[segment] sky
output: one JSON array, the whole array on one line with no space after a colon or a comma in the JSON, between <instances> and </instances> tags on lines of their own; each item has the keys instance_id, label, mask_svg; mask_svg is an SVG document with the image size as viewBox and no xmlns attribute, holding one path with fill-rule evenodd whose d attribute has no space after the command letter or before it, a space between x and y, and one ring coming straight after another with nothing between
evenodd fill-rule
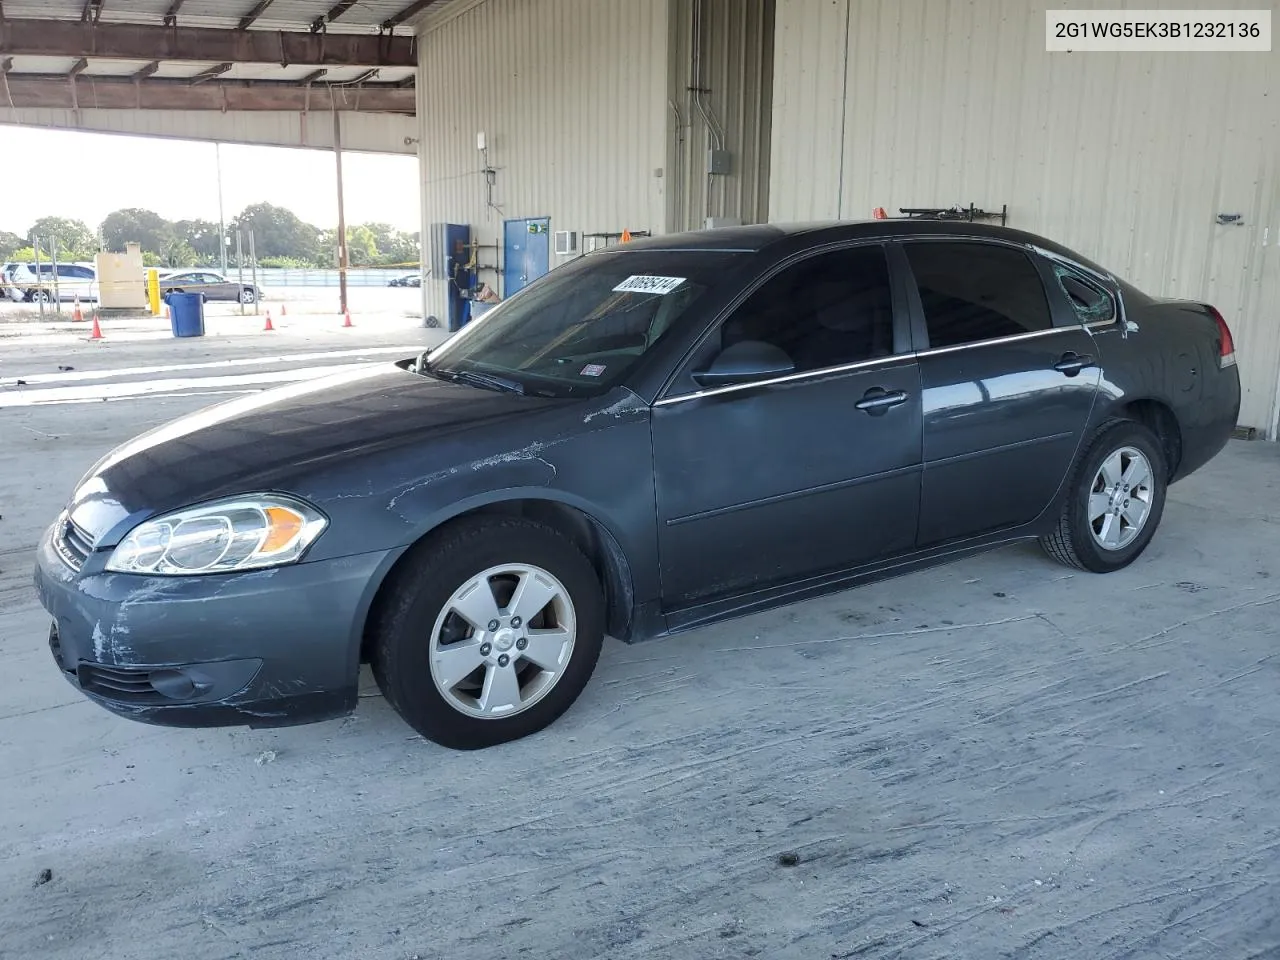
<instances>
[{"instance_id":1,"label":"sky","mask_svg":"<svg viewBox=\"0 0 1280 960\"><path fill-rule=\"evenodd\" d=\"M195 219L218 221L218 166L214 144L2 125L0 131L0 229L24 236L34 221L45 215L80 219L94 230L112 210L134 207L149 209L170 220ZM222 144L220 151L223 207L227 221L249 204L265 201L290 209L302 219L324 229L336 225L337 214L335 162L331 151ZM384 222L409 232L420 230L417 157L345 153L343 157L345 211L347 223Z\"/></svg>"}]
</instances>

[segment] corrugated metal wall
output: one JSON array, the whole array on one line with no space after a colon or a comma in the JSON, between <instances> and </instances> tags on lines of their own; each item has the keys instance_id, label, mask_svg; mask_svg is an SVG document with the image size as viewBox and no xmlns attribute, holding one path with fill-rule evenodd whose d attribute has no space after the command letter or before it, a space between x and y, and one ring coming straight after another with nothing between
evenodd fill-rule
<instances>
[{"instance_id":1,"label":"corrugated metal wall","mask_svg":"<svg viewBox=\"0 0 1280 960\"><path fill-rule=\"evenodd\" d=\"M624 229L662 231L667 217L664 174L668 156L667 55L667 0L487 0L431 25L420 38L419 104L424 223L444 221L471 224L481 243L500 244L504 218L551 216L551 230L611 232ZM496 171L490 207L475 134L486 132L489 163ZM433 281L427 309L443 317L443 287ZM497 253L491 249L482 256L492 264Z\"/></svg>"},{"instance_id":2,"label":"corrugated metal wall","mask_svg":"<svg viewBox=\"0 0 1280 960\"><path fill-rule=\"evenodd\" d=\"M1280 335L1280 46L1269 53L1227 54L1045 53L1045 4L1014 0L777 0L770 219L867 218L874 207L937 206L972 202L989 209L1009 204L1010 225L1051 236L1108 266L1151 293L1210 300L1224 311L1236 335L1245 392L1240 422L1272 431L1276 422ZM1069 8L1166 7L1168 3L1072 0ZM1218 213L1243 214L1243 226L1217 226ZM1229 9L1250 4L1200 0L1195 7Z\"/></svg>"},{"instance_id":3,"label":"corrugated metal wall","mask_svg":"<svg viewBox=\"0 0 1280 960\"><path fill-rule=\"evenodd\" d=\"M263 111L241 112L94 109L33 109L0 109L0 122L50 128L221 142L296 147L331 148L333 127L331 114ZM412 140L418 136L418 123L415 118L388 114L366 114L352 111L343 113L343 149L366 152L413 154L416 148Z\"/></svg>"},{"instance_id":4,"label":"corrugated metal wall","mask_svg":"<svg viewBox=\"0 0 1280 960\"><path fill-rule=\"evenodd\" d=\"M748 224L768 219L769 145L772 89L773 23L774 0L672 0L669 90L673 141L670 163L669 228L675 230L702 228L707 217L732 218ZM717 143L732 154L731 174L707 176L708 149ZM700 69L706 119L694 98L694 41L701 18ZM707 118L719 127L714 134Z\"/></svg>"}]
</instances>

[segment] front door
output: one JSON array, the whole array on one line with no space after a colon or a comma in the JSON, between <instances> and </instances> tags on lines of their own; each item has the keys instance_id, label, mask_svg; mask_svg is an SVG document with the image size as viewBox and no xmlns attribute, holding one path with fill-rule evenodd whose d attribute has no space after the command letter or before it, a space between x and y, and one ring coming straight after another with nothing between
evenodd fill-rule
<instances>
[{"instance_id":1,"label":"front door","mask_svg":"<svg viewBox=\"0 0 1280 960\"><path fill-rule=\"evenodd\" d=\"M508 298L549 271L549 218L541 218L508 220L504 224L504 266L502 295Z\"/></svg>"},{"instance_id":2,"label":"front door","mask_svg":"<svg viewBox=\"0 0 1280 960\"><path fill-rule=\"evenodd\" d=\"M884 248L865 245L814 255L783 268L757 288L703 343L654 409L652 422L663 599L668 611L855 565L911 549L916 534L921 437L919 372L909 350L906 316L894 312ZM724 386L706 387L695 377L727 349L743 342L783 359L773 373Z\"/></svg>"},{"instance_id":3,"label":"front door","mask_svg":"<svg viewBox=\"0 0 1280 960\"><path fill-rule=\"evenodd\" d=\"M1031 522L1047 507L1069 470L1091 413L1101 373L1097 347L1088 330L1068 308L1064 297L1046 296L1045 274L1029 253L1014 246L967 240L903 242L913 281L914 326L923 388L923 472L918 546L925 547Z\"/></svg>"}]
</instances>

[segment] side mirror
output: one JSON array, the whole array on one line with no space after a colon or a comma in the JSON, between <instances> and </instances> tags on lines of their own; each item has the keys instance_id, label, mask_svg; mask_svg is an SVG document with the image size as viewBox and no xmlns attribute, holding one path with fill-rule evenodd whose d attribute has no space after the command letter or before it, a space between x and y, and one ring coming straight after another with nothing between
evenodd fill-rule
<instances>
[{"instance_id":1,"label":"side mirror","mask_svg":"<svg viewBox=\"0 0 1280 960\"><path fill-rule=\"evenodd\" d=\"M794 372L794 362L782 349L763 341L742 341L731 345L718 355L707 369L694 373L693 378L700 386L709 387L738 384L788 374Z\"/></svg>"}]
</instances>

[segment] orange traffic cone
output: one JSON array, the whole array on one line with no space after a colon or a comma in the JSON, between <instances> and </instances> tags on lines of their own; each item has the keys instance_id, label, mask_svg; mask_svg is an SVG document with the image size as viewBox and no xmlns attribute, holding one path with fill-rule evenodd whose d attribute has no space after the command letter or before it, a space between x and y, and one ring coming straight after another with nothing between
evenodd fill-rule
<instances>
[{"instance_id":1,"label":"orange traffic cone","mask_svg":"<svg viewBox=\"0 0 1280 960\"><path fill-rule=\"evenodd\" d=\"M99 318L96 308L92 318L92 328L89 340L97 340L104 339L99 323Z\"/></svg>"},{"instance_id":2,"label":"orange traffic cone","mask_svg":"<svg viewBox=\"0 0 1280 960\"><path fill-rule=\"evenodd\" d=\"M280 309L280 315L283 317L287 316L286 304L282 302Z\"/></svg>"},{"instance_id":3,"label":"orange traffic cone","mask_svg":"<svg viewBox=\"0 0 1280 960\"><path fill-rule=\"evenodd\" d=\"M632 241L632 236L629 229L624 228L624 230L622 233L620 242L625 243Z\"/></svg>"},{"instance_id":4,"label":"orange traffic cone","mask_svg":"<svg viewBox=\"0 0 1280 960\"><path fill-rule=\"evenodd\" d=\"M874 207L872 215L873 219L888 219L886 210L882 207Z\"/></svg>"},{"instance_id":5,"label":"orange traffic cone","mask_svg":"<svg viewBox=\"0 0 1280 960\"><path fill-rule=\"evenodd\" d=\"M351 315L349 309L344 311L344 321L342 325L345 328L349 328L355 326L352 322Z\"/></svg>"},{"instance_id":6,"label":"orange traffic cone","mask_svg":"<svg viewBox=\"0 0 1280 960\"><path fill-rule=\"evenodd\" d=\"M74 298L74 306L72 320L74 322L83 322L83 317L79 300L78 295Z\"/></svg>"},{"instance_id":7,"label":"orange traffic cone","mask_svg":"<svg viewBox=\"0 0 1280 960\"><path fill-rule=\"evenodd\" d=\"M269 309L266 313L265 322L263 330L265 332L270 332L274 331L271 315Z\"/></svg>"}]
</instances>

